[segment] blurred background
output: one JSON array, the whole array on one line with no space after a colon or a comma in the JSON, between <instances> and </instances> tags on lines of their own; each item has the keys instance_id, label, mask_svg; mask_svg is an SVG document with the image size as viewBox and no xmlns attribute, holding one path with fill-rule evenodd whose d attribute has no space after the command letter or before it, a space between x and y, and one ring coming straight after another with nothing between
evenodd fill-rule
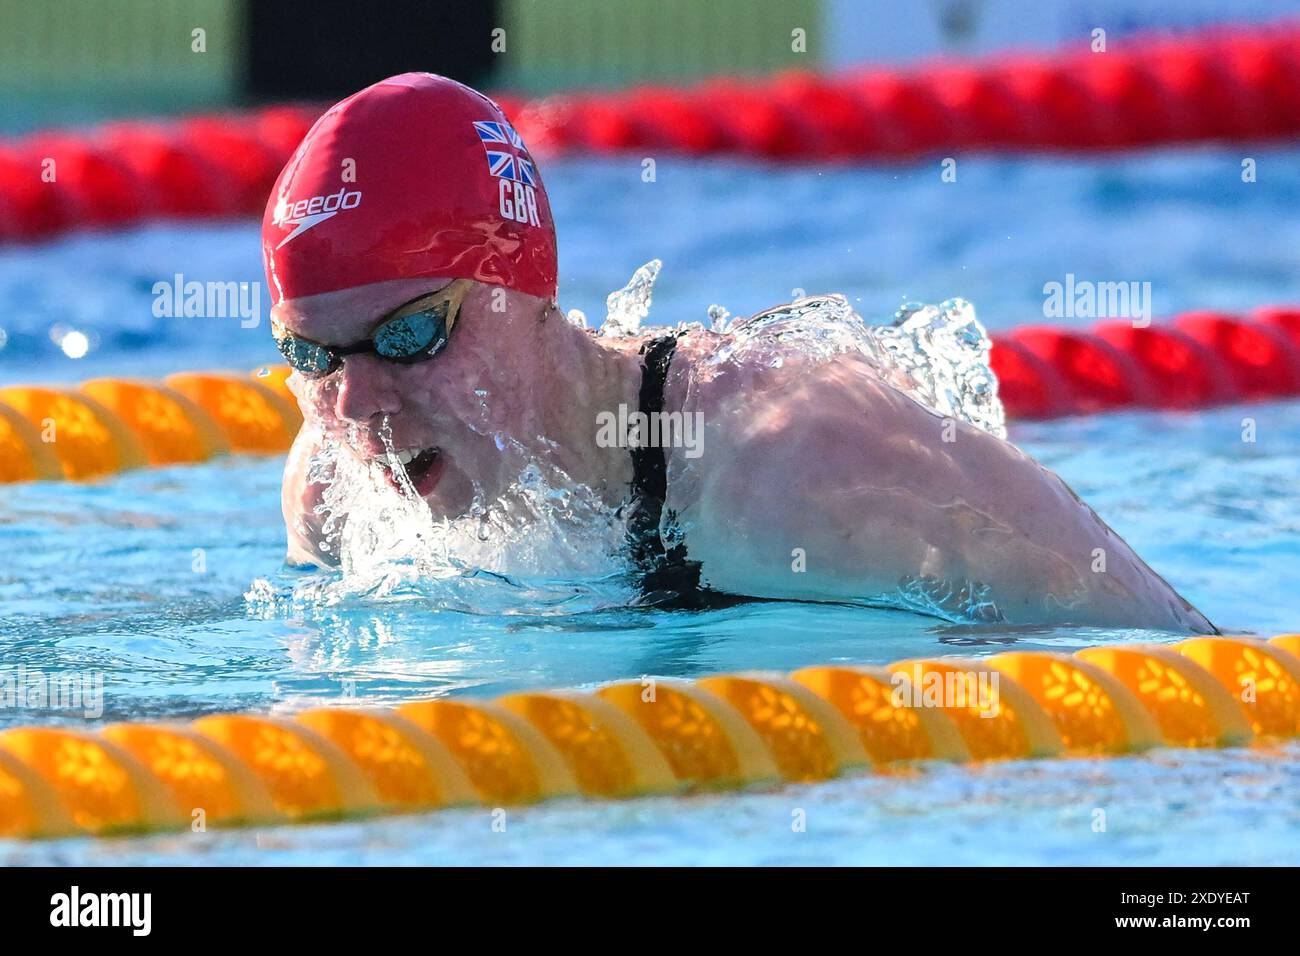
<instances>
[{"instance_id":1,"label":"blurred background","mask_svg":"<svg viewBox=\"0 0 1300 956\"><path fill-rule=\"evenodd\" d=\"M335 99L392 73L415 69L439 72L488 89L535 93L591 87L612 88L642 82L683 82L712 75L762 74L790 67L835 70L863 63L895 63L942 55L978 55L1009 47L1086 46L1092 27L1104 23L1111 43L1133 32L1194 30L1214 23L1260 21L1296 12L1295 0L952 0L394 0L365 4L342 0L0 0L0 131L11 132L58 123L80 123L111 116L191 110L288 99ZM805 30L805 50L792 50L794 29Z\"/></svg>"}]
</instances>

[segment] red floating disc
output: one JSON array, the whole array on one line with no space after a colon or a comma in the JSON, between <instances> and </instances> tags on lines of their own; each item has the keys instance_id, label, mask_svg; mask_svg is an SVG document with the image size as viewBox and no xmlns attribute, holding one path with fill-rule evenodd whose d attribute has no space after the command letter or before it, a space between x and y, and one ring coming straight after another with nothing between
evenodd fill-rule
<instances>
[{"instance_id":1,"label":"red floating disc","mask_svg":"<svg viewBox=\"0 0 1300 956\"><path fill-rule=\"evenodd\" d=\"M1104 340L1085 332L1038 326L1015 328L1011 337L1053 368L1068 388L1061 401L1070 413L1090 413L1119 408L1154 404L1155 394L1140 367L1127 356Z\"/></svg>"},{"instance_id":2,"label":"red floating disc","mask_svg":"<svg viewBox=\"0 0 1300 956\"><path fill-rule=\"evenodd\" d=\"M1300 351L1300 308L1292 308L1275 306L1258 307L1252 314L1252 321L1268 326L1285 335L1290 341L1294 348Z\"/></svg>"},{"instance_id":3,"label":"red floating disc","mask_svg":"<svg viewBox=\"0 0 1300 956\"><path fill-rule=\"evenodd\" d=\"M40 158L13 150L0 149L0 238L30 241L53 235L72 227L75 223L74 212L64 192L55 188L55 184L43 181Z\"/></svg>"},{"instance_id":4,"label":"red floating disc","mask_svg":"<svg viewBox=\"0 0 1300 956\"><path fill-rule=\"evenodd\" d=\"M868 72L847 81L866 107L880 133L881 154L901 157L957 145L953 135L955 125L953 119L924 81L914 77L884 72Z\"/></svg>"},{"instance_id":5,"label":"red floating disc","mask_svg":"<svg viewBox=\"0 0 1300 956\"><path fill-rule=\"evenodd\" d=\"M873 117L862 101L847 85L807 73L793 72L778 76L773 83L772 91L776 99L790 112L816 118L819 146L826 161L873 154L880 150L881 142Z\"/></svg>"},{"instance_id":6,"label":"red floating disc","mask_svg":"<svg viewBox=\"0 0 1300 956\"><path fill-rule=\"evenodd\" d=\"M281 169L288 157L276 155L257 134L254 124L246 117L209 116L190 119L180 124L178 133L188 149L227 176L232 186L235 206L240 213L261 211Z\"/></svg>"},{"instance_id":7,"label":"red floating disc","mask_svg":"<svg viewBox=\"0 0 1300 956\"><path fill-rule=\"evenodd\" d=\"M1053 368L1019 342L1005 336L995 338L990 354L990 365L998 380L998 393L1008 414L1011 418L1044 419L1069 414L1069 410L1060 401L1068 388Z\"/></svg>"},{"instance_id":8,"label":"red floating disc","mask_svg":"<svg viewBox=\"0 0 1300 956\"><path fill-rule=\"evenodd\" d=\"M321 106L291 105L267 107L256 111L252 117L254 133L273 155L280 158L281 164L285 163L324 110Z\"/></svg>"},{"instance_id":9,"label":"red floating disc","mask_svg":"<svg viewBox=\"0 0 1300 956\"><path fill-rule=\"evenodd\" d=\"M1154 82L1163 93L1163 106L1166 128L1173 140L1194 141L1222 137L1231 127L1243 104L1243 92L1223 67L1218 58L1207 57L1201 48L1162 43L1143 61Z\"/></svg>"},{"instance_id":10,"label":"red floating disc","mask_svg":"<svg viewBox=\"0 0 1300 956\"><path fill-rule=\"evenodd\" d=\"M1024 111L1022 102L1004 83L1000 76L983 67L961 64L938 66L926 75L925 81L936 100L952 120L951 140L953 144L969 148L1015 147L1029 144L1034 131Z\"/></svg>"},{"instance_id":11,"label":"red floating disc","mask_svg":"<svg viewBox=\"0 0 1300 956\"><path fill-rule=\"evenodd\" d=\"M1115 320L1098 324L1092 330L1093 334L1123 353L1142 370L1154 394L1153 404L1163 408L1192 409L1233 400L1239 394L1231 379L1221 367L1215 355L1194 339L1168 326L1151 326L1136 329L1129 321Z\"/></svg>"},{"instance_id":12,"label":"red floating disc","mask_svg":"<svg viewBox=\"0 0 1300 956\"><path fill-rule=\"evenodd\" d=\"M1300 355L1281 331L1270 325L1247 322L1236 317L1214 312L1203 311L1186 313L1175 320L1174 326L1211 350L1222 364L1242 397L1248 399L1260 399L1292 395L1300 391Z\"/></svg>"},{"instance_id":13,"label":"red floating disc","mask_svg":"<svg viewBox=\"0 0 1300 956\"><path fill-rule=\"evenodd\" d=\"M149 185L133 172L129 166L106 149L72 134L45 134L24 142L19 154L30 167L39 171L49 167L53 172L53 182L45 183L37 174L37 183L46 186L61 195L72 215L71 225L85 227L119 227L135 222L152 209L145 191Z\"/></svg>"},{"instance_id":14,"label":"red floating disc","mask_svg":"<svg viewBox=\"0 0 1300 956\"><path fill-rule=\"evenodd\" d=\"M811 122L784 108L760 86L731 80L715 80L702 85L696 92L697 103L706 114L730 133L730 137L743 153L755 156L787 159L817 155L816 145L820 137Z\"/></svg>"},{"instance_id":15,"label":"red floating disc","mask_svg":"<svg viewBox=\"0 0 1300 956\"><path fill-rule=\"evenodd\" d=\"M724 129L682 91L657 87L646 87L633 91L629 96L629 110L635 118L635 128L629 145L650 148L663 148L695 154L704 154L723 148L727 142Z\"/></svg>"},{"instance_id":16,"label":"red floating disc","mask_svg":"<svg viewBox=\"0 0 1300 956\"><path fill-rule=\"evenodd\" d=\"M1261 35L1238 35L1221 44L1215 59L1240 101L1239 107L1223 117L1232 138L1292 135L1300 130L1300 58L1298 52L1300 35L1293 31L1283 31L1276 37Z\"/></svg>"},{"instance_id":17,"label":"red floating disc","mask_svg":"<svg viewBox=\"0 0 1300 956\"><path fill-rule=\"evenodd\" d=\"M1092 145L1110 147L1168 142L1176 133L1170 126L1165 94L1137 59L1113 53L1106 53L1087 60L1087 67L1079 71L1079 77L1091 99L1091 110L1099 122Z\"/></svg>"},{"instance_id":18,"label":"red floating disc","mask_svg":"<svg viewBox=\"0 0 1300 956\"><path fill-rule=\"evenodd\" d=\"M622 98L609 97L600 99L593 98L575 99L572 103L574 111L574 123L581 131L578 141L578 147L599 151L614 151L628 149L636 140L638 135L635 112Z\"/></svg>"},{"instance_id":19,"label":"red floating disc","mask_svg":"<svg viewBox=\"0 0 1300 956\"><path fill-rule=\"evenodd\" d=\"M102 132L102 142L144 183L148 184L152 207L162 215L187 217L226 216L236 213L232 186L222 173L191 151L164 127L124 123L106 127Z\"/></svg>"},{"instance_id":20,"label":"red floating disc","mask_svg":"<svg viewBox=\"0 0 1300 956\"><path fill-rule=\"evenodd\" d=\"M1098 138L1103 135L1102 120L1095 113L1090 95L1073 71L1061 65L1026 59L1004 63L1000 68L1006 88L1020 103L1029 124L1025 134L1028 145L1078 150L1096 146Z\"/></svg>"}]
</instances>

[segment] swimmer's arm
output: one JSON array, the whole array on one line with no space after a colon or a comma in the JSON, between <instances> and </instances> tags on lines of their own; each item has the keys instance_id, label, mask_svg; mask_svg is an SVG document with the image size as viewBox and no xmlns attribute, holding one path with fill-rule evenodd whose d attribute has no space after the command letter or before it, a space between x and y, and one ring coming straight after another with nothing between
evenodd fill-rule
<instances>
[{"instance_id":1,"label":"swimmer's arm","mask_svg":"<svg viewBox=\"0 0 1300 956\"><path fill-rule=\"evenodd\" d=\"M321 499L322 486L309 483L307 476L311 459L320 447L319 435L304 425L296 438L287 457L282 487L281 505L287 534L286 563L296 566L332 566L338 562L318 546L323 539L322 518L315 510Z\"/></svg>"},{"instance_id":2,"label":"swimmer's arm","mask_svg":"<svg viewBox=\"0 0 1300 956\"><path fill-rule=\"evenodd\" d=\"M753 378L738 400L722 401L706 417L706 439L691 503L682 503L690 557L703 561L704 581L720 589L763 596L828 600L858 600L897 593L901 582L918 581L942 595L951 587L985 584L1001 618L1010 623L1061 623L1160 627L1207 632L1213 627L1150 568L1059 479L1010 444L963 424L946 422L880 381L865 362L847 361ZM673 468L687 464L674 451Z\"/></svg>"}]
</instances>

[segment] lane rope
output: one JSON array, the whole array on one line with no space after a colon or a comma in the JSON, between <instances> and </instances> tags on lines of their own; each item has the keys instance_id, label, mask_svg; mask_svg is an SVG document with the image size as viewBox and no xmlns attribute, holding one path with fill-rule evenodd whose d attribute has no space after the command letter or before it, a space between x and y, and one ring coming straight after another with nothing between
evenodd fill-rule
<instances>
[{"instance_id":1,"label":"lane rope","mask_svg":"<svg viewBox=\"0 0 1300 956\"><path fill-rule=\"evenodd\" d=\"M1187 312L1169 321L1138 328L1129 320L1109 320L1087 329L1070 329L1026 324L993 336L990 364L999 381L999 394L1010 418L1041 419L1128 409L1195 409L1236 402L1277 400L1300 395L1300 307L1261 307L1247 317L1207 311Z\"/></svg>"},{"instance_id":2,"label":"lane rope","mask_svg":"<svg viewBox=\"0 0 1300 956\"><path fill-rule=\"evenodd\" d=\"M93 379L78 386L10 386L0 388L0 483L35 480L95 480L139 466L164 466L205 462L221 454L282 454L288 450L303 421L295 399L285 384L289 371L286 365L255 370L250 376L234 372L175 373L160 383L114 378Z\"/></svg>"},{"instance_id":3,"label":"lane rope","mask_svg":"<svg viewBox=\"0 0 1300 956\"><path fill-rule=\"evenodd\" d=\"M1261 27L1211 30L1175 37L1136 38L1102 53L1061 51L1045 55L1003 54L996 60L934 64L914 69L868 69L835 76L796 72L760 79L719 78L683 88L645 86L625 91L560 95L531 99L500 95L498 101L535 154L597 154L632 151L751 157L772 161L896 160L968 150L1101 150L1216 140L1238 142L1300 135L1300 25L1283 22ZM46 131L0 144L0 242L43 240L75 228L119 228L150 219L189 219L260 215L277 174L324 107L284 105L256 110L168 120L117 122L89 132Z\"/></svg>"},{"instance_id":4,"label":"lane rope","mask_svg":"<svg viewBox=\"0 0 1300 956\"><path fill-rule=\"evenodd\" d=\"M994 335L990 361L1007 414L1011 419L1041 419L1124 410L1188 410L1230 403L1287 399L1300 395L1300 308L1264 307L1245 318L1214 312L1189 312L1164 323L1140 327L1121 320L1105 321L1088 330L1025 325ZM96 479L142 465L159 466L202 462L224 453L276 454L288 450L303 420L287 384L288 366L261 367L250 376L229 372L175 373L159 383L109 378L91 380L76 387L0 386L0 483L42 479Z\"/></svg>"},{"instance_id":5,"label":"lane rope","mask_svg":"<svg viewBox=\"0 0 1300 956\"><path fill-rule=\"evenodd\" d=\"M130 833L336 819L470 806L497 808L560 798L608 799L812 782L928 761L959 762L1136 753L1156 747L1268 746L1300 735L1300 633L1271 638L1194 637L1173 645L1121 644L1064 652L1008 652L986 659L926 658L879 666L826 665L783 674L741 673L687 680L646 678L619 682L590 691L540 691L509 694L492 701L457 698L410 702L395 708L318 708L294 715L209 715L187 723L121 723L95 731L73 727L19 727L0 732L0 837L29 838Z\"/></svg>"}]
</instances>

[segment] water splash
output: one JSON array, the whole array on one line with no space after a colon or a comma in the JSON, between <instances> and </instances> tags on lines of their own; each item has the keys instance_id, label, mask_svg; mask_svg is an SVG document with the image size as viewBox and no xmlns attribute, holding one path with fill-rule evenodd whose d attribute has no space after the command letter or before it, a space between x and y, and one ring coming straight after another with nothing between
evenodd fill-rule
<instances>
[{"instance_id":1,"label":"water splash","mask_svg":"<svg viewBox=\"0 0 1300 956\"><path fill-rule=\"evenodd\" d=\"M805 297L746 319L731 322L727 329L732 338L714 351L709 362L717 366L742 359L778 368L792 353L818 363L844 353L859 353L879 368L887 382L935 413L971 424L1005 439L1005 414L988 361L991 342L969 302L954 298L937 305L905 304L896 314L893 324L868 326L842 295Z\"/></svg>"},{"instance_id":2,"label":"water splash","mask_svg":"<svg viewBox=\"0 0 1300 956\"><path fill-rule=\"evenodd\" d=\"M826 361L844 353L859 351L878 364L884 361L883 355L864 322L852 309L842 295L829 295L803 298L765 311L748 318L733 320L728 327L729 339L714 350L707 362L717 367L735 361L752 361L758 364L771 364L772 359L796 354L814 363Z\"/></svg>"},{"instance_id":3,"label":"water splash","mask_svg":"<svg viewBox=\"0 0 1300 956\"><path fill-rule=\"evenodd\" d=\"M387 465L358 458L337 441L324 440L308 467L308 480L325 488L316 514L322 519L319 547L338 561L338 569L295 577L281 588L259 578L244 597L255 613L299 612L361 601L407 599L424 601L431 608L490 614L564 614L628 605L634 596L620 555L626 532L625 520L587 486L573 482L560 468L531 457L518 441L498 435L501 452L520 467L517 479L496 500L489 500L479 488L466 515L438 518L411 485L398 460L386 422L377 430L386 450Z\"/></svg>"},{"instance_id":4,"label":"water splash","mask_svg":"<svg viewBox=\"0 0 1300 956\"><path fill-rule=\"evenodd\" d=\"M711 304L707 310L707 314L709 321L709 330L721 334L725 334L728 330L731 317L730 312L723 306L719 304Z\"/></svg>"},{"instance_id":5,"label":"water splash","mask_svg":"<svg viewBox=\"0 0 1300 956\"><path fill-rule=\"evenodd\" d=\"M989 585L964 579L942 579L929 575L903 577L896 593L884 596L870 603L916 612L956 623L994 623L1003 621L1004 617L993 596Z\"/></svg>"},{"instance_id":6,"label":"water splash","mask_svg":"<svg viewBox=\"0 0 1300 956\"><path fill-rule=\"evenodd\" d=\"M906 303L897 311L893 325L871 327L871 332L890 371L904 378L902 390L915 400L942 415L963 420L1001 438L1006 438L1005 411L997 393L997 381L989 365L990 337L976 317L974 307L964 299L950 298L937 305Z\"/></svg>"},{"instance_id":7,"label":"water splash","mask_svg":"<svg viewBox=\"0 0 1300 956\"><path fill-rule=\"evenodd\" d=\"M606 337L629 336L637 334L640 330L642 321L648 316L652 301L654 284L662 266L661 260L653 259L637 269L625 287L609 294L606 300L607 315L599 334Z\"/></svg>"}]
</instances>

